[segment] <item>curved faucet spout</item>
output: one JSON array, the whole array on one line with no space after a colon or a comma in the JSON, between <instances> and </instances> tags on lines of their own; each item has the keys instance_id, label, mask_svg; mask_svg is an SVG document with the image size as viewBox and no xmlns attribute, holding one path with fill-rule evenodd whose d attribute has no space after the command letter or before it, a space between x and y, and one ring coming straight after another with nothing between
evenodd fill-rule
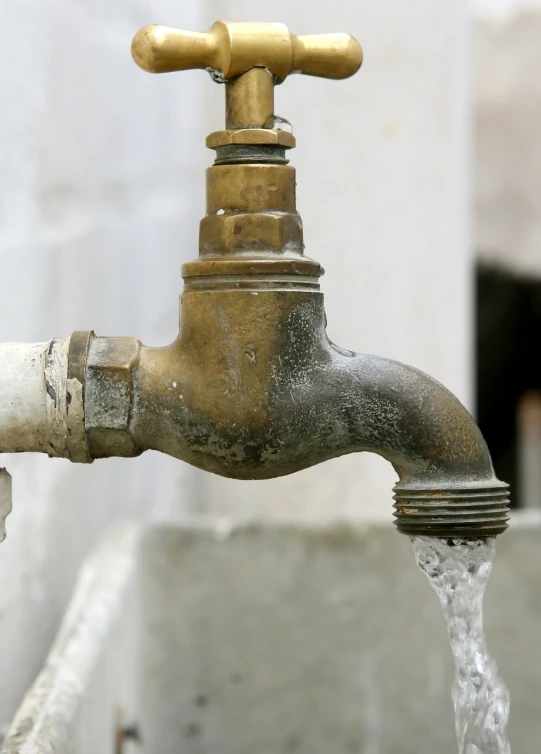
<instances>
[{"instance_id":1,"label":"curved faucet spout","mask_svg":"<svg viewBox=\"0 0 541 754\"><path fill-rule=\"evenodd\" d=\"M473 418L456 397L440 383L418 370L395 361L373 356L349 354L328 344L332 352L329 361L315 373L312 387L307 391L301 386L293 398L302 408L306 436L312 438L310 455L317 455L316 445L324 444L326 457L361 451L373 452L383 457L392 464L400 479L394 489L396 525L403 533L451 537L475 537L496 535L506 529L508 516L508 486L496 478L487 446Z\"/></svg>"}]
</instances>

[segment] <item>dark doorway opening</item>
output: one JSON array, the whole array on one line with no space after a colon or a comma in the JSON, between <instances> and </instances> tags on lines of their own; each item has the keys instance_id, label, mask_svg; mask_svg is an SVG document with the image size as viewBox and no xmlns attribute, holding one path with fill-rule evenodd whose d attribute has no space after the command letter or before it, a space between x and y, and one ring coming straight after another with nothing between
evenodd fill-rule
<instances>
[{"instance_id":1,"label":"dark doorway opening","mask_svg":"<svg viewBox=\"0 0 541 754\"><path fill-rule=\"evenodd\" d=\"M517 276L504 270L479 265L477 271L476 342L477 373L476 388L477 421L491 451L497 476L511 484L513 506L524 506L528 481L524 479L521 462L524 433L536 436L541 430L535 423L540 423L541 389L541 368L536 346L541 337L541 280Z\"/></svg>"}]
</instances>

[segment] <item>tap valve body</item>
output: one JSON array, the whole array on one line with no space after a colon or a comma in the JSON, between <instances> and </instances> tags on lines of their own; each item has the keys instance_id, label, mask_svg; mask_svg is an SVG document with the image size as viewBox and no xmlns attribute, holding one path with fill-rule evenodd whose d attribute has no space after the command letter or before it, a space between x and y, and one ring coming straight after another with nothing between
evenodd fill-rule
<instances>
[{"instance_id":1,"label":"tap valve body","mask_svg":"<svg viewBox=\"0 0 541 754\"><path fill-rule=\"evenodd\" d=\"M281 23L216 22L205 34L152 25L139 30L132 43L132 57L141 68L154 74L202 68L226 88L225 128L207 136L207 146L216 152L214 164L207 170L206 213L200 223L199 258L183 265L184 291L181 298L181 327L176 341L164 348L148 348L134 338L102 338L91 332L76 332L69 338L15 350L9 343L3 350L9 369L0 371L0 451L39 451L81 462L111 456L132 457L152 448L210 472L237 479L267 479L292 473L343 454L362 451L376 452L392 464L399 478L395 491L395 518L400 532L446 537L489 537L507 528L508 490L495 476L488 449L472 417L451 393L424 373L389 359L355 354L331 344L325 332L326 320L319 280L323 271L318 262L305 256L301 218L296 210L295 171L286 158L296 140L288 123L274 115L274 89L294 72L336 80L353 76L362 63L362 49L355 39L345 34L295 36ZM9 511L9 477L0 475L0 516ZM23 381L31 400L21 400L18 389Z\"/></svg>"}]
</instances>

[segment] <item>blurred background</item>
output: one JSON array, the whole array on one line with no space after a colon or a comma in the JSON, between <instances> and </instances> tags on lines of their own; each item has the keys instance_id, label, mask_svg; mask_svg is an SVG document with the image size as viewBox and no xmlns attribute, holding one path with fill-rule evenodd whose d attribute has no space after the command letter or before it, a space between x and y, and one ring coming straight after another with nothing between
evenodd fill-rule
<instances>
[{"instance_id":1,"label":"blurred background","mask_svg":"<svg viewBox=\"0 0 541 754\"><path fill-rule=\"evenodd\" d=\"M513 483L515 506L541 506L541 380L532 345L541 328L541 76L541 0L410 0L335 0L331 3L247 0L0 0L0 259L0 340L38 341L88 328L100 335L135 335L148 345L166 344L177 335L181 263L197 256L198 223L204 211L204 170L213 157L204 147L205 136L223 123L223 90L201 71L152 77L134 66L129 51L132 34L147 22L203 30L218 18L281 20L297 33L345 31L357 37L366 51L360 75L341 83L292 76L276 93L277 114L292 121L298 144L290 159L297 169L299 211L303 215L307 253L323 264L329 335L334 342L356 351L380 354L415 365L449 386L476 415L492 451L498 476ZM137 459L99 461L87 467L30 455L1 459L13 476L14 508L0 552L0 641L11 650L0 654L0 723L9 719L40 666L64 610L80 563L104 527L124 515L171 522L192 517L391 520L392 468L376 456L343 457L288 478L259 483L235 482L204 474L168 457L148 453Z\"/></svg>"}]
</instances>

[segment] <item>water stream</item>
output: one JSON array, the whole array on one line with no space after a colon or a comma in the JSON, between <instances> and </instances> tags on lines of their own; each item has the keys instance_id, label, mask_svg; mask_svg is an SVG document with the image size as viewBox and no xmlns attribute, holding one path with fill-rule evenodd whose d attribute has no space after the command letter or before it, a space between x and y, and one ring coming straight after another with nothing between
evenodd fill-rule
<instances>
[{"instance_id":1,"label":"water stream","mask_svg":"<svg viewBox=\"0 0 541 754\"><path fill-rule=\"evenodd\" d=\"M426 574L442 605L449 635L455 667L455 675L452 693L459 754L510 754L511 750L507 734L507 726L510 704L508 690L499 675L495 661L488 653L484 636L482 606L485 589L491 571L495 548L495 539L471 540L448 540L425 537L412 537L416 561L422 571Z\"/></svg>"}]
</instances>

